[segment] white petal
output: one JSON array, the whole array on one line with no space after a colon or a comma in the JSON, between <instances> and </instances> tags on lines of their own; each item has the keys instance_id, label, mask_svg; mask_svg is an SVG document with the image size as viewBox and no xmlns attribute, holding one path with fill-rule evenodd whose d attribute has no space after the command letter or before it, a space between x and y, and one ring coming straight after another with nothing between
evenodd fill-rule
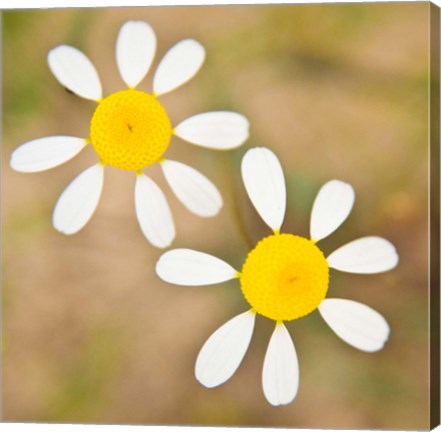
<instances>
[{"instance_id":1,"label":"white petal","mask_svg":"<svg viewBox=\"0 0 441 432\"><path fill-rule=\"evenodd\" d=\"M293 401L297 393L299 384L299 370L298 361L294 345L290 336L286 328L283 324L277 324L273 333L265 356L262 379L264 394L269 403L275 406L288 404Z\"/></svg>"},{"instance_id":2,"label":"white petal","mask_svg":"<svg viewBox=\"0 0 441 432\"><path fill-rule=\"evenodd\" d=\"M153 60L156 50L156 37L154 32L150 25L142 21L128 21L120 29L116 44L116 58L118 67L123 80L129 87L133 88L137 86L147 73Z\"/></svg>"},{"instance_id":3,"label":"white petal","mask_svg":"<svg viewBox=\"0 0 441 432\"><path fill-rule=\"evenodd\" d=\"M209 388L215 387L227 381L235 372L241 363L244 357L250 343L254 327L255 319L255 312L248 311L237 316L230 320L214 332L204 344L197 358L195 368L195 374L196 378L200 383Z\"/></svg>"},{"instance_id":4,"label":"white petal","mask_svg":"<svg viewBox=\"0 0 441 432\"><path fill-rule=\"evenodd\" d=\"M329 255L327 258L328 263L331 268L351 273L358 273L367 274L384 272L393 268L398 264L399 258L395 248L392 243L383 238L374 236L360 238L344 245Z\"/></svg>"},{"instance_id":5,"label":"white petal","mask_svg":"<svg viewBox=\"0 0 441 432\"><path fill-rule=\"evenodd\" d=\"M48 54L48 63L52 72L60 83L69 90L81 97L97 101L102 98L102 90L101 83L95 68L88 58L80 51L73 47L65 45L61 45L51 50Z\"/></svg>"},{"instance_id":6,"label":"white petal","mask_svg":"<svg viewBox=\"0 0 441 432\"><path fill-rule=\"evenodd\" d=\"M336 334L348 344L363 351L372 352L380 350L384 345L388 338L390 331L389 327L384 317L371 308L363 304L351 300L341 299L324 299L319 307L319 311L326 322Z\"/></svg>"},{"instance_id":7,"label":"white petal","mask_svg":"<svg viewBox=\"0 0 441 432\"><path fill-rule=\"evenodd\" d=\"M33 140L23 144L12 153L10 161L10 165L14 170L22 172L37 172L46 170L57 166L69 160L79 153L84 148L87 143L84 139L75 137L65 136L52 136Z\"/></svg>"},{"instance_id":8,"label":"white petal","mask_svg":"<svg viewBox=\"0 0 441 432\"><path fill-rule=\"evenodd\" d=\"M159 64L153 79L153 90L156 95L161 95L169 92L180 86L192 78L198 71L204 62L205 56L205 51L202 45L196 41L191 39L187 39L179 42L169 50Z\"/></svg>"},{"instance_id":9,"label":"white petal","mask_svg":"<svg viewBox=\"0 0 441 432\"><path fill-rule=\"evenodd\" d=\"M268 226L269 225L275 231L280 229L284 219L286 204L286 195L285 182L282 168L278 159L273 152L266 148L258 147L249 150L243 158L241 167L243 181L249 197L257 211Z\"/></svg>"},{"instance_id":10,"label":"white petal","mask_svg":"<svg viewBox=\"0 0 441 432\"><path fill-rule=\"evenodd\" d=\"M180 201L191 211L199 216L208 217L216 215L222 206L222 198L218 190L212 182L195 169L179 162L169 160L165 160L161 164L166 179L172 189Z\"/></svg>"},{"instance_id":11,"label":"white petal","mask_svg":"<svg viewBox=\"0 0 441 432\"><path fill-rule=\"evenodd\" d=\"M180 123L174 130L175 135L193 144L209 148L224 150L235 148L243 144L245 140L249 137L249 121L242 115L234 112L222 111L216 112L209 112L196 115L189 118Z\"/></svg>"},{"instance_id":12,"label":"white petal","mask_svg":"<svg viewBox=\"0 0 441 432\"><path fill-rule=\"evenodd\" d=\"M227 263L211 255L197 251L188 249L174 249L163 254L160 258L156 266L156 271L159 277L167 282L187 286L194 286L214 284L230 280L237 277L237 271Z\"/></svg>"},{"instance_id":13,"label":"white petal","mask_svg":"<svg viewBox=\"0 0 441 432\"><path fill-rule=\"evenodd\" d=\"M159 187L150 178L143 174L137 175L135 189L135 207L137 218L143 233L148 240L155 246L160 248L164 248L170 245L175 236L175 229L173 220L169 206L163 193Z\"/></svg>"},{"instance_id":14,"label":"white petal","mask_svg":"<svg viewBox=\"0 0 441 432\"><path fill-rule=\"evenodd\" d=\"M315 199L311 214L310 233L311 237L314 241L318 241L326 237L336 230L346 219L351 211L354 202L355 196L354 190L350 184L337 180L331 180L322 186Z\"/></svg>"},{"instance_id":15,"label":"white petal","mask_svg":"<svg viewBox=\"0 0 441 432\"><path fill-rule=\"evenodd\" d=\"M104 176L104 169L101 164L97 164L88 168L73 180L63 192L56 204L53 215L53 224L56 229L61 232L69 235L77 232L86 225L93 214L98 204L102 189Z\"/></svg>"}]
</instances>

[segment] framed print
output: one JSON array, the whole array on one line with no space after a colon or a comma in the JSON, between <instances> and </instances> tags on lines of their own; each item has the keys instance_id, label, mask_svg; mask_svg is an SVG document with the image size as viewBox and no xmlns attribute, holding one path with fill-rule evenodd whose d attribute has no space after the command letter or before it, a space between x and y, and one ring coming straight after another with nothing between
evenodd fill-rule
<instances>
[{"instance_id":1,"label":"framed print","mask_svg":"<svg viewBox=\"0 0 441 432\"><path fill-rule=\"evenodd\" d=\"M295 4L76 8L3 11L3 140L2 155L3 347L3 422L311 428L428 430L439 423L439 8L428 2Z\"/></svg>"}]
</instances>

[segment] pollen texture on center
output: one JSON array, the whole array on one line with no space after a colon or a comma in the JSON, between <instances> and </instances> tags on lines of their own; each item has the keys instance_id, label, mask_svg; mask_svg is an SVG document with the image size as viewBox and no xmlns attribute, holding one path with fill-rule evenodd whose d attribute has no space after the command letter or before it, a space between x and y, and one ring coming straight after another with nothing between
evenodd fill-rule
<instances>
[{"instance_id":1,"label":"pollen texture on center","mask_svg":"<svg viewBox=\"0 0 441 432\"><path fill-rule=\"evenodd\" d=\"M317 308L326 295L329 283L329 266L323 253L311 240L291 234L275 234L261 240L248 255L242 269L240 276L241 289L246 299L256 312L271 319L278 321L287 321L296 319L308 314Z\"/></svg>"},{"instance_id":2,"label":"pollen texture on center","mask_svg":"<svg viewBox=\"0 0 441 432\"><path fill-rule=\"evenodd\" d=\"M90 140L102 163L126 170L139 170L159 161L168 147L172 133L171 123L165 110L155 97L142 91L130 89L113 93L100 101L92 117L90 128Z\"/></svg>"}]
</instances>

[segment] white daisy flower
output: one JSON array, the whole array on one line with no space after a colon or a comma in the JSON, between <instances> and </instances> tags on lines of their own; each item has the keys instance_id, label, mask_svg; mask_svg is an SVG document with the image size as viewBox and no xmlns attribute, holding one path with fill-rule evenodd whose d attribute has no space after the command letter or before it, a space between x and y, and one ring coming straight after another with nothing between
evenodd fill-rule
<instances>
[{"instance_id":1,"label":"white daisy flower","mask_svg":"<svg viewBox=\"0 0 441 432\"><path fill-rule=\"evenodd\" d=\"M264 395L271 405L284 405L293 401L297 393L299 382L299 369L295 346L283 322L300 318L318 309L324 320L341 339L354 347L367 352L379 351L389 337L389 326L380 314L366 305L350 300L326 297L328 289L330 268L352 273L380 273L394 268L399 262L395 247L387 240L373 236L360 238L341 247L326 257L317 246L318 241L328 236L340 226L348 216L354 203L354 191L350 185L338 180L331 180L320 189L313 206L310 225L310 239L280 232L285 213L286 201L285 182L280 162L272 152L265 148L254 148L247 152L242 161L242 176L248 195L257 211L274 233L262 239L249 253L240 272L220 259L198 251L186 249L174 249L162 255L156 266L157 275L165 281L179 285L192 286L214 284L236 278L240 281L241 290L251 309L233 318L212 334L202 348L197 358L195 372L198 381L208 388L217 386L228 380L239 366L246 352L252 336L256 313L276 321L275 329L270 340L264 361L262 379Z\"/></svg>"},{"instance_id":2,"label":"white daisy flower","mask_svg":"<svg viewBox=\"0 0 441 432\"><path fill-rule=\"evenodd\" d=\"M55 167L71 159L88 145L92 145L99 158L99 162L81 173L64 191L56 204L53 216L53 226L64 234L75 234L89 221L97 206L103 186L104 169L106 165L136 172L135 199L136 213L142 232L153 245L163 248L169 246L175 235L174 222L163 192L142 170L155 163L159 163L167 181L179 200L192 212L200 216L207 217L216 215L222 206L222 198L216 187L203 175L188 165L162 158L173 135L198 146L224 150L240 146L248 137L248 120L239 113L222 111L202 113L189 118L175 126L171 124L169 117L158 97L179 87L193 77L199 70L205 58L205 50L201 44L191 39L182 40L169 50L159 64L153 78L153 94L134 89L148 73L156 51L156 36L151 27L143 21L128 21L121 27L116 43L116 59L119 71L128 88L103 97L101 83L93 64L84 54L74 47L62 45L51 50L48 55L48 64L56 79L70 91L79 96L97 102L97 106L91 120L89 137L53 136L36 139L23 144L13 152L10 162L12 168L21 172L37 172Z\"/></svg>"}]
</instances>

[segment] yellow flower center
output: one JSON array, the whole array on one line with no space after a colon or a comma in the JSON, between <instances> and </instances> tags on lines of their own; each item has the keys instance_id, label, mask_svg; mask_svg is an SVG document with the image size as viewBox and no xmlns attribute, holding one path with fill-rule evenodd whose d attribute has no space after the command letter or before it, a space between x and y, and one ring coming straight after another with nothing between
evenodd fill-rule
<instances>
[{"instance_id":1,"label":"yellow flower center","mask_svg":"<svg viewBox=\"0 0 441 432\"><path fill-rule=\"evenodd\" d=\"M248 255L240 274L241 289L246 299L256 312L271 319L278 321L291 320L305 316L317 308L326 295L329 282L329 271L328 264L321 250L309 239L289 234L275 234L261 240Z\"/></svg>"},{"instance_id":2,"label":"yellow flower center","mask_svg":"<svg viewBox=\"0 0 441 432\"><path fill-rule=\"evenodd\" d=\"M169 144L172 132L171 123L165 110L155 97L144 92L132 89L115 92L100 101L92 117L90 128L90 139L95 150L104 164L108 164L118 168L129 170L139 170L161 159Z\"/></svg>"}]
</instances>

